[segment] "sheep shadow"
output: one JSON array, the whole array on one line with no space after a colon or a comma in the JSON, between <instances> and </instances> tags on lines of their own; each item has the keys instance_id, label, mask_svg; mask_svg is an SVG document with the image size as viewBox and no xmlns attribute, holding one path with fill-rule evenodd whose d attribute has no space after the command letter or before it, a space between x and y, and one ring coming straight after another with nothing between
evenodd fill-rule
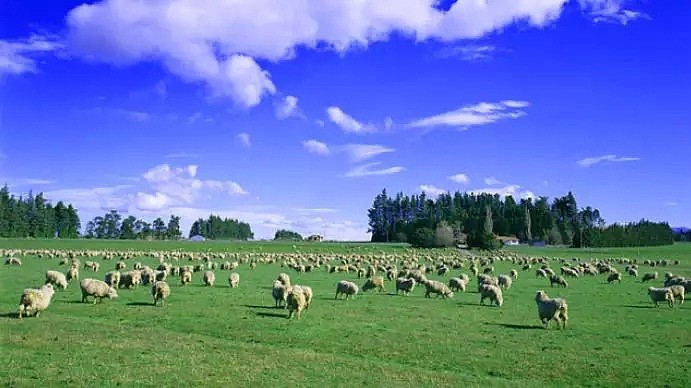
<instances>
[{"instance_id":1,"label":"sheep shadow","mask_svg":"<svg viewBox=\"0 0 691 388\"><path fill-rule=\"evenodd\" d=\"M6 313L0 314L0 318L9 319L18 319L18 313L16 312L10 312Z\"/></svg>"},{"instance_id":2,"label":"sheep shadow","mask_svg":"<svg viewBox=\"0 0 691 388\"><path fill-rule=\"evenodd\" d=\"M252 305L244 304L246 305L242 305L247 308L258 309L268 309L272 310L280 308L275 306L259 305Z\"/></svg>"},{"instance_id":3,"label":"sheep shadow","mask_svg":"<svg viewBox=\"0 0 691 388\"><path fill-rule=\"evenodd\" d=\"M512 324L498 323L494 323L486 322L485 325L497 326L510 329L523 330L544 330L544 327L539 325L530 325Z\"/></svg>"},{"instance_id":4,"label":"sheep shadow","mask_svg":"<svg viewBox=\"0 0 691 388\"><path fill-rule=\"evenodd\" d=\"M260 317L269 318L278 318L285 319L287 318L287 314L282 314L267 312L254 312L255 315Z\"/></svg>"},{"instance_id":5,"label":"sheep shadow","mask_svg":"<svg viewBox=\"0 0 691 388\"><path fill-rule=\"evenodd\" d=\"M652 305L623 305L621 306L626 308L645 309L652 309L656 307Z\"/></svg>"},{"instance_id":6,"label":"sheep shadow","mask_svg":"<svg viewBox=\"0 0 691 388\"><path fill-rule=\"evenodd\" d=\"M130 302L125 305L129 306L153 306L153 303L151 302Z\"/></svg>"}]
</instances>

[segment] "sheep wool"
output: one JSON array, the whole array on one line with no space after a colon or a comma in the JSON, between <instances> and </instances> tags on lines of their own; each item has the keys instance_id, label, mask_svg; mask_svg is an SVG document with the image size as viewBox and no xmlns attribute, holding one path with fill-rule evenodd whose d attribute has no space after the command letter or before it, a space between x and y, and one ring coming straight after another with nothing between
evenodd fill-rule
<instances>
[{"instance_id":1,"label":"sheep wool","mask_svg":"<svg viewBox=\"0 0 691 388\"><path fill-rule=\"evenodd\" d=\"M67 278L66 278L65 274L61 273L62 272L51 270L47 270L45 276L45 283L49 283L53 285L62 289L66 289L68 284Z\"/></svg>"},{"instance_id":2,"label":"sheep wool","mask_svg":"<svg viewBox=\"0 0 691 388\"><path fill-rule=\"evenodd\" d=\"M484 299L490 299L490 304L495 303L497 307L501 307L503 303L503 294L501 289L499 286L490 284L483 284L480 290L480 297L481 295L480 304L484 306Z\"/></svg>"},{"instance_id":3,"label":"sheep wool","mask_svg":"<svg viewBox=\"0 0 691 388\"><path fill-rule=\"evenodd\" d=\"M203 277L203 281L206 286L213 287L215 280L215 276L214 272L210 271L206 271Z\"/></svg>"},{"instance_id":4,"label":"sheep wool","mask_svg":"<svg viewBox=\"0 0 691 388\"><path fill-rule=\"evenodd\" d=\"M288 319L292 319L293 316L297 316L298 321L301 317L301 312L305 309L306 303L306 298L301 288L293 287L288 293L286 303L288 311Z\"/></svg>"},{"instance_id":5,"label":"sheep wool","mask_svg":"<svg viewBox=\"0 0 691 388\"><path fill-rule=\"evenodd\" d=\"M400 277L396 279L396 294L398 294L400 290L401 291L402 291L404 295L408 295L414 290L416 283L415 279L411 278Z\"/></svg>"},{"instance_id":6,"label":"sheep wool","mask_svg":"<svg viewBox=\"0 0 691 388\"><path fill-rule=\"evenodd\" d=\"M82 293L82 302L86 302L88 296L93 296L93 303L95 304L98 298L99 303L104 298L114 299L118 297L116 289L110 286L106 283L102 281L95 279L89 278L85 278L80 282L80 286Z\"/></svg>"},{"instance_id":7,"label":"sheep wool","mask_svg":"<svg viewBox=\"0 0 691 388\"><path fill-rule=\"evenodd\" d=\"M238 273L234 272L230 274L228 279L229 285L232 288L237 288L239 285L240 280L240 276Z\"/></svg>"},{"instance_id":8,"label":"sheep wool","mask_svg":"<svg viewBox=\"0 0 691 388\"><path fill-rule=\"evenodd\" d=\"M543 325L547 328L551 320L555 320L557 323L557 327L561 326L564 330L566 328L568 319L568 306L565 299L561 298L549 298L543 290L540 290L536 292L535 300L537 305L539 318Z\"/></svg>"},{"instance_id":9,"label":"sheep wool","mask_svg":"<svg viewBox=\"0 0 691 388\"><path fill-rule=\"evenodd\" d=\"M362 291L365 292L372 289L376 289L379 292L384 291L384 278L381 276L373 276L366 281L362 287Z\"/></svg>"},{"instance_id":10,"label":"sheep wool","mask_svg":"<svg viewBox=\"0 0 691 388\"><path fill-rule=\"evenodd\" d=\"M21 297L18 309L18 318L21 319L25 316L33 316L38 317L42 311L47 309L55 293L53 285L49 283L43 285L40 289L25 289Z\"/></svg>"},{"instance_id":11,"label":"sheep wool","mask_svg":"<svg viewBox=\"0 0 691 388\"><path fill-rule=\"evenodd\" d=\"M346 301L351 295L354 299L359 291L359 286L351 281L342 280L337 283L336 295L334 299L338 299L339 295L344 295Z\"/></svg>"},{"instance_id":12,"label":"sheep wool","mask_svg":"<svg viewBox=\"0 0 691 388\"><path fill-rule=\"evenodd\" d=\"M160 299L161 306L164 306L164 300L170 296L170 288L168 284L164 281L156 281L152 287L152 295L154 299L154 305L155 307Z\"/></svg>"}]
</instances>

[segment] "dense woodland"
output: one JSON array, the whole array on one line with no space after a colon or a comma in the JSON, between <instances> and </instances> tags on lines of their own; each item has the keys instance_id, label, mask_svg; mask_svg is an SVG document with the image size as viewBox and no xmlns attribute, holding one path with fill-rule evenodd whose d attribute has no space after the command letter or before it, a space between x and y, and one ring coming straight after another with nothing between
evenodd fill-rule
<instances>
[{"instance_id":1,"label":"dense woodland","mask_svg":"<svg viewBox=\"0 0 691 388\"><path fill-rule=\"evenodd\" d=\"M580 209L572 192L562 197L555 198L550 202L548 197L515 200L512 196L501 197L497 195L484 194L476 195L458 192L439 195L435 200L423 193L410 196L399 193L392 197L384 190L375 197L372 207L368 210L369 224L373 242L408 242L416 246L447 246L457 243L467 243L470 247L495 248L500 244L495 236L514 236L523 242L544 241L552 245L564 245L576 247L605 247L662 245L674 243L674 233L667 223L656 223L643 220L639 222L623 225L615 224L607 226L598 209L587 206ZM453 236L450 243L449 235Z\"/></svg>"},{"instance_id":2,"label":"dense woodland","mask_svg":"<svg viewBox=\"0 0 691 388\"><path fill-rule=\"evenodd\" d=\"M57 237L64 238L77 238L81 227L80 220L75 208L60 201L53 205L45 199L42 193L35 195L31 192L25 197L16 197L10 194L10 189L6 184L0 191L0 237L7 238L18 238L22 237L45 238Z\"/></svg>"},{"instance_id":3,"label":"dense woodland","mask_svg":"<svg viewBox=\"0 0 691 388\"><path fill-rule=\"evenodd\" d=\"M200 218L194 222L190 229L189 236L200 235L210 239L219 239L244 240L253 239L254 235L249 224L235 219L226 218L222 219L218 216L214 215L210 215L206 220Z\"/></svg>"},{"instance_id":4,"label":"dense woodland","mask_svg":"<svg viewBox=\"0 0 691 388\"><path fill-rule=\"evenodd\" d=\"M84 235L85 238L106 239L141 239L172 240L179 239L182 234L180 230L180 216L171 215L167 222L160 217L155 219L151 223L137 218L131 215L124 218L116 210L112 210L101 216L97 216L86 224Z\"/></svg>"},{"instance_id":5,"label":"dense woodland","mask_svg":"<svg viewBox=\"0 0 691 388\"><path fill-rule=\"evenodd\" d=\"M304 237L300 234L294 231L284 229L280 229L282 230L279 230L275 233L274 240L279 240L302 241Z\"/></svg>"}]
</instances>

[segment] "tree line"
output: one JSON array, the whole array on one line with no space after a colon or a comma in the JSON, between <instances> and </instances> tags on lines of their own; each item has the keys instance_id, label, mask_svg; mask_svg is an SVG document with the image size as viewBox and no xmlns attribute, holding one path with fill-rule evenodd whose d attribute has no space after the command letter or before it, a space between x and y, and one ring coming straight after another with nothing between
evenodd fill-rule
<instances>
[{"instance_id":1,"label":"tree line","mask_svg":"<svg viewBox=\"0 0 691 388\"><path fill-rule=\"evenodd\" d=\"M87 222L84 233L84 237L90 239L127 239L131 240L138 239L171 240L178 240L182 235L180 228L180 217L172 214L166 224L162 218L158 217L151 223L131 215L124 218L117 210L112 210L101 216L97 216L92 220Z\"/></svg>"},{"instance_id":2,"label":"tree line","mask_svg":"<svg viewBox=\"0 0 691 388\"><path fill-rule=\"evenodd\" d=\"M249 224L236 219L222 218L216 215L211 215L206 219L200 218L194 222L190 229L189 237L199 235L209 239L221 239L244 240L253 239L254 235Z\"/></svg>"},{"instance_id":3,"label":"tree line","mask_svg":"<svg viewBox=\"0 0 691 388\"><path fill-rule=\"evenodd\" d=\"M16 197L11 194L8 186L4 185L0 191L0 237L7 238L50 238L54 237L67 238L77 238L81 227L80 220L76 209L70 204L59 201L54 205L45 199L42 192L36 195L30 192L25 196Z\"/></svg>"},{"instance_id":4,"label":"tree line","mask_svg":"<svg viewBox=\"0 0 691 388\"><path fill-rule=\"evenodd\" d=\"M495 249L500 244L495 236L513 236L524 242L543 241L552 245L564 245L576 247L588 247L660 245L673 243L674 235L668 223L656 223L644 220L626 225L615 224L607 226L598 209L587 206L580 209L572 192L550 201L549 197L523 198L517 201L510 195L503 198L497 194L473 194L458 192L441 194L435 200L424 193L408 196L398 192L393 198L384 190L374 198L372 206L368 211L369 227L372 242L408 242L416 246L447 246L458 243L466 243L472 247Z\"/></svg>"}]
</instances>

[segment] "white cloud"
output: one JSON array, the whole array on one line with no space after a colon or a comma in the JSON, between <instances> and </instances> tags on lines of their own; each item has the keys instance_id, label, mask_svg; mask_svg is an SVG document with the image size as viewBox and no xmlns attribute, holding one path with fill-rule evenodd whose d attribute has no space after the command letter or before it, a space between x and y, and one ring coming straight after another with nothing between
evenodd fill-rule
<instances>
[{"instance_id":1,"label":"white cloud","mask_svg":"<svg viewBox=\"0 0 691 388\"><path fill-rule=\"evenodd\" d=\"M497 194L501 196L501 197L512 196L515 198L535 198L535 194L531 191L525 190L521 192L521 185L509 185L502 187L494 187L471 190L469 193L477 195L485 193L486 194L494 195Z\"/></svg>"},{"instance_id":2,"label":"white cloud","mask_svg":"<svg viewBox=\"0 0 691 388\"><path fill-rule=\"evenodd\" d=\"M312 140L303 141L302 143L304 147L308 152L319 155L329 155L330 151L326 143L311 139Z\"/></svg>"},{"instance_id":3,"label":"white cloud","mask_svg":"<svg viewBox=\"0 0 691 388\"><path fill-rule=\"evenodd\" d=\"M372 158L384 153L388 153L396 151L395 149L387 147L381 145L371 144L347 144L337 148L347 153L351 162L357 162Z\"/></svg>"},{"instance_id":4,"label":"white cloud","mask_svg":"<svg viewBox=\"0 0 691 388\"><path fill-rule=\"evenodd\" d=\"M296 117L303 118L304 116L298 106L298 97L288 95L276 104L275 111L276 117L280 119L284 119L292 117Z\"/></svg>"},{"instance_id":5,"label":"white cloud","mask_svg":"<svg viewBox=\"0 0 691 388\"><path fill-rule=\"evenodd\" d=\"M436 187L437 186L429 185L420 185L419 188L420 191L424 192L429 195L436 197L442 194L447 194L448 190Z\"/></svg>"},{"instance_id":6,"label":"white cloud","mask_svg":"<svg viewBox=\"0 0 691 388\"><path fill-rule=\"evenodd\" d=\"M395 166L383 169L372 169L372 167L376 166L381 164L381 162L374 162L354 167L343 176L348 177L356 177L373 176L388 175L398 173L404 171L406 167L399 166Z\"/></svg>"},{"instance_id":7,"label":"white cloud","mask_svg":"<svg viewBox=\"0 0 691 388\"><path fill-rule=\"evenodd\" d=\"M236 141L244 147L248 148L251 147L250 136L249 134L245 132L240 132L242 133L237 134L235 138L236 138Z\"/></svg>"},{"instance_id":8,"label":"white cloud","mask_svg":"<svg viewBox=\"0 0 691 388\"><path fill-rule=\"evenodd\" d=\"M19 75L25 73L34 73L38 72L36 64L36 57L52 52L60 50L64 47L62 43L51 37L36 35L32 35L28 39L11 41L4 40L0 40L0 77L7 75Z\"/></svg>"},{"instance_id":9,"label":"white cloud","mask_svg":"<svg viewBox=\"0 0 691 388\"><path fill-rule=\"evenodd\" d=\"M386 117L384 123L384 128L387 130L389 130L395 126L395 124L392 118L390 117Z\"/></svg>"},{"instance_id":10,"label":"white cloud","mask_svg":"<svg viewBox=\"0 0 691 388\"><path fill-rule=\"evenodd\" d=\"M523 116L527 113L520 109L531 105L525 101L506 100L498 103L492 103L482 102L475 105L465 106L456 110L412 121L406 126L414 128L444 126L448 126L461 127L467 129L468 127L485 125L493 123L503 119L515 119Z\"/></svg>"},{"instance_id":11,"label":"white cloud","mask_svg":"<svg viewBox=\"0 0 691 388\"><path fill-rule=\"evenodd\" d=\"M98 209L103 210L126 208L127 196L123 196L122 192L127 189L134 187L133 185L115 185L117 186L86 188L63 189L48 191L44 192L44 196L54 204L60 201L74 205L78 209Z\"/></svg>"},{"instance_id":12,"label":"white cloud","mask_svg":"<svg viewBox=\"0 0 691 388\"><path fill-rule=\"evenodd\" d=\"M441 58L452 58L450 57L458 58L465 61L472 62L478 62L485 61L491 58L493 54L498 49L492 45L480 45L470 44L467 45L447 47L441 50L436 55Z\"/></svg>"},{"instance_id":13,"label":"white cloud","mask_svg":"<svg viewBox=\"0 0 691 388\"><path fill-rule=\"evenodd\" d=\"M650 16L642 12L639 12L624 8L623 4L627 0L579 0L583 9L592 17L595 22L617 23L625 25L634 20L639 19L650 19Z\"/></svg>"},{"instance_id":14,"label":"white cloud","mask_svg":"<svg viewBox=\"0 0 691 388\"><path fill-rule=\"evenodd\" d=\"M585 158L576 162L582 167L589 167L602 162L625 162L638 161L641 159L637 157L618 157L613 154L609 154L601 156Z\"/></svg>"},{"instance_id":15,"label":"white cloud","mask_svg":"<svg viewBox=\"0 0 691 388\"><path fill-rule=\"evenodd\" d=\"M452 181L461 184L468 184L470 180L468 176L466 174L462 173L457 173L459 174L452 175L447 178L451 180Z\"/></svg>"},{"instance_id":16,"label":"white cloud","mask_svg":"<svg viewBox=\"0 0 691 388\"><path fill-rule=\"evenodd\" d=\"M341 108L334 106L329 106L326 110L329 120L341 128L344 132L360 134L361 133L373 132L375 129L373 125L369 124L364 124L358 121L351 116L345 113Z\"/></svg>"},{"instance_id":17,"label":"white cloud","mask_svg":"<svg viewBox=\"0 0 691 388\"><path fill-rule=\"evenodd\" d=\"M324 127L325 126L325 122L322 120L315 120L315 124L316 124L321 127Z\"/></svg>"},{"instance_id":18,"label":"white cloud","mask_svg":"<svg viewBox=\"0 0 691 388\"><path fill-rule=\"evenodd\" d=\"M490 186L503 184L503 183L496 178L492 176L490 177L483 178L486 185L490 185Z\"/></svg>"},{"instance_id":19,"label":"white cloud","mask_svg":"<svg viewBox=\"0 0 691 388\"><path fill-rule=\"evenodd\" d=\"M669 207L673 207L678 205L678 202L670 201L672 202L666 202L664 205L664 206Z\"/></svg>"},{"instance_id":20,"label":"white cloud","mask_svg":"<svg viewBox=\"0 0 691 388\"><path fill-rule=\"evenodd\" d=\"M5 178L0 178L0 181L7 182L10 187L34 186L48 185L54 183L54 181L46 179L34 178L23 178L19 179ZM0 160L2 157L0 154Z\"/></svg>"},{"instance_id":21,"label":"white cloud","mask_svg":"<svg viewBox=\"0 0 691 388\"><path fill-rule=\"evenodd\" d=\"M134 199L134 204L137 209L144 211L159 211L166 208L170 207L173 203L172 199L165 194L158 192L153 194L138 192Z\"/></svg>"}]
</instances>

